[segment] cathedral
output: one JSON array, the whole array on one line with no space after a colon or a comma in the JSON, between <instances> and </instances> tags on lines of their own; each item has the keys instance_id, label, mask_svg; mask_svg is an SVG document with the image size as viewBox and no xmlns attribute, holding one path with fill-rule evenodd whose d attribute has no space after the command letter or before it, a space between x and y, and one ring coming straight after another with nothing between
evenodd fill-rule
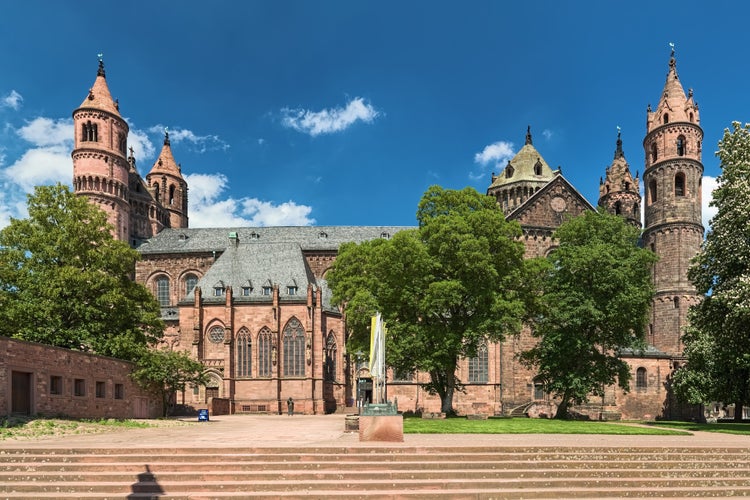
<instances>
[{"instance_id":1,"label":"cathedral","mask_svg":"<svg viewBox=\"0 0 750 500\"><path fill-rule=\"evenodd\" d=\"M188 188L166 133L160 154L144 180L138 172L132 150L127 149L128 127L110 93L101 60L95 81L81 105L73 113L76 141L72 155L74 190L106 211L116 237L136 248L143 258L136 264L135 279L152 291L160 305L166 328L161 347L187 352L205 365L210 382L177 394L175 403L187 409L209 408L216 413L281 413L282 403L292 396L297 412L309 414L356 411L357 404L368 396L366 360L359 354L346 352L347 329L342 311L331 302L326 276L342 243L388 238L403 227L377 226L343 226L188 228ZM688 308L701 299L686 278L690 259L699 251L704 229L701 222L702 138L698 108L691 90L686 94L679 79L673 52L657 107L647 109L643 177L631 173L619 132L612 161L600 181L598 204L642 230L642 244L660 256L652 271L655 290L646 335L648 346L644 351L621 353L632 369L631 392L625 393L614 387L577 410L594 418L657 419L694 418L696 409L678 404L670 391L670 374L684 363L681 333L686 324ZM521 224L527 257L545 256L557 245L551 235L564 219L595 209L560 172L551 168L535 147L529 127L523 147L498 175L493 174L486 195L494 197L507 218ZM462 360L457 375L466 390L453 398L458 414L553 415L554 401L532 371L519 365L517 354L535 342L527 330L518 336L483 346L475 358ZM426 374L389 374L388 399L397 401L400 412L439 412L440 400L422 389Z\"/></svg>"}]
</instances>

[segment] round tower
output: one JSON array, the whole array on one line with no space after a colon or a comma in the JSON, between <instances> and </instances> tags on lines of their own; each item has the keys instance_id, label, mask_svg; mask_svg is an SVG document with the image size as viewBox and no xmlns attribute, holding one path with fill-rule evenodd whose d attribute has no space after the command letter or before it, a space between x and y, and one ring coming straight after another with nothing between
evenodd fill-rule
<instances>
[{"instance_id":1,"label":"round tower","mask_svg":"<svg viewBox=\"0 0 750 500\"><path fill-rule=\"evenodd\" d=\"M163 216L153 218L152 223L155 227L154 235L158 233L163 227L180 228L188 228L188 191L187 184L181 173L181 167L175 161L171 148L168 132L165 132L163 147L155 163L146 178L146 182L154 198L162 207Z\"/></svg>"},{"instance_id":2,"label":"round tower","mask_svg":"<svg viewBox=\"0 0 750 500\"><path fill-rule=\"evenodd\" d=\"M73 112L74 130L74 149L72 153L74 191L101 207L108 215L108 219L114 228L114 237L122 241L128 241L129 227L129 206L128 202L129 166L126 156L127 139L129 127L120 114L118 102L113 101L105 77L104 64L100 57L96 79L87 96L79 107Z\"/></svg>"},{"instance_id":3,"label":"round tower","mask_svg":"<svg viewBox=\"0 0 750 500\"><path fill-rule=\"evenodd\" d=\"M598 205L605 208L610 213L622 216L631 224L640 229L641 225L641 209L640 180L637 173L635 179L632 176L623 151L621 135L619 129L613 163L606 170L605 178L600 180L599 196Z\"/></svg>"},{"instance_id":4,"label":"round tower","mask_svg":"<svg viewBox=\"0 0 750 500\"><path fill-rule=\"evenodd\" d=\"M644 181L645 193L644 246L659 254L660 260L654 265L653 274L655 293L647 335L647 341L663 352L677 356L682 354L681 334L687 323L688 308L699 301L699 297L687 277L690 261L699 251L703 237L701 210L701 196L703 167L701 158L702 130L700 126L699 112L691 89L686 96L678 76L673 48L666 81L657 108L652 111L650 104L647 111L647 133L644 139L645 161Z\"/></svg>"}]
</instances>

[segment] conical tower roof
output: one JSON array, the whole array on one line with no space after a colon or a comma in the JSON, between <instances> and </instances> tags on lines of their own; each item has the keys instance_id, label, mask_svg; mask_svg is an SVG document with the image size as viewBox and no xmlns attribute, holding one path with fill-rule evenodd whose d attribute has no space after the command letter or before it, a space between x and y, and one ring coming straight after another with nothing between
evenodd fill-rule
<instances>
[{"instance_id":1,"label":"conical tower roof","mask_svg":"<svg viewBox=\"0 0 750 500\"><path fill-rule=\"evenodd\" d=\"M639 180L638 175L633 178L622 148L621 132L618 129L616 148L613 161L610 166L606 169L606 178L600 182L600 197L617 192L622 192L639 193Z\"/></svg>"},{"instance_id":2,"label":"conical tower roof","mask_svg":"<svg viewBox=\"0 0 750 500\"><path fill-rule=\"evenodd\" d=\"M103 59L100 59L96 79L87 96L82 103L79 108L91 108L108 112L120 118L122 118L119 112L119 105L114 101L112 97L106 81Z\"/></svg>"},{"instance_id":3,"label":"conical tower roof","mask_svg":"<svg viewBox=\"0 0 750 500\"><path fill-rule=\"evenodd\" d=\"M180 166L176 162L173 155L169 138L169 134L165 130L165 137L162 149L157 159L148 175L162 174L166 174L181 178L182 178Z\"/></svg>"},{"instance_id":4,"label":"conical tower roof","mask_svg":"<svg viewBox=\"0 0 750 500\"><path fill-rule=\"evenodd\" d=\"M675 53L673 48L671 54L667 76L664 86L657 108L652 113L649 108L649 131L654 123L661 124L672 122L690 122L699 123L698 111L698 107L694 100L692 89L686 94L680 81L677 71Z\"/></svg>"},{"instance_id":5,"label":"conical tower roof","mask_svg":"<svg viewBox=\"0 0 750 500\"><path fill-rule=\"evenodd\" d=\"M555 174L541 155L534 147L529 126L526 136L525 144L515 156L508 163L501 173L493 179L490 189L524 181L540 182L541 181L545 183L554 178Z\"/></svg>"}]
</instances>

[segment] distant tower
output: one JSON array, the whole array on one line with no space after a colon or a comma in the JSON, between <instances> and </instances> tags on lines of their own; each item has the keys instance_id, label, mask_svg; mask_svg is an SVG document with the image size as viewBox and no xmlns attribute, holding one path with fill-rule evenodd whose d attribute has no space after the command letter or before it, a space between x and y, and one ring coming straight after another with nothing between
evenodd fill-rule
<instances>
[{"instance_id":1,"label":"distant tower","mask_svg":"<svg viewBox=\"0 0 750 500\"><path fill-rule=\"evenodd\" d=\"M181 168L175 161L170 145L169 134L165 132L163 147L151 170L146 177L146 182L154 198L163 207L163 213L156 217L151 217L151 222L155 229L154 234L158 233L163 227L180 228L188 228L188 191L187 184L181 173Z\"/></svg>"},{"instance_id":2,"label":"distant tower","mask_svg":"<svg viewBox=\"0 0 750 500\"><path fill-rule=\"evenodd\" d=\"M665 85L657 107L653 112L648 105L647 116L647 134L644 139L645 159L644 183L645 189L645 227L643 235L644 246L657 253L660 259L654 266L653 277L656 292L653 301L646 340L658 349L674 356L681 356L683 348L681 335L687 323L688 308L699 301L699 296L686 277L691 258L699 251L703 236L701 212L701 196L703 167L701 159L701 146L703 137L697 105L694 101L692 90L686 95L678 77L673 48Z\"/></svg>"},{"instance_id":3,"label":"distant tower","mask_svg":"<svg viewBox=\"0 0 750 500\"><path fill-rule=\"evenodd\" d=\"M600 190L598 205L605 208L610 213L622 216L631 224L640 229L641 225L641 199L638 174L633 178L623 152L621 135L619 129L613 163L606 170L605 180L600 180Z\"/></svg>"},{"instance_id":4,"label":"distant tower","mask_svg":"<svg viewBox=\"0 0 750 500\"><path fill-rule=\"evenodd\" d=\"M105 211L114 229L114 238L128 242L130 209L128 204L129 166L126 156L127 139L129 128L119 112L119 105L112 98L106 82L103 62L100 57L96 80L82 104L73 112L75 144L72 154L73 164L73 182L75 193L86 197Z\"/></svg>"}]
</instances>

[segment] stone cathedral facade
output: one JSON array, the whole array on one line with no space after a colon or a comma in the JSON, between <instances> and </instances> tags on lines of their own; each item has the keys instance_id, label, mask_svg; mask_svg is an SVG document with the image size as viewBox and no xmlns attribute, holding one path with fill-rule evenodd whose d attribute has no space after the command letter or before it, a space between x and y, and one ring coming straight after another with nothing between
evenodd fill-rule
<instances>
[{"instance_id":1,"label":"stone cathedral facade","mask_svg":"<svg viewBox=\"0 0 750 500\"><path fill-rule=\"evenodd\" d=\"M234 413L280 412L287 397L294 397L296 411L311 414L355 410L358 379L367 375L360 359L345 350L347 332L343 313L331 303L326 276L342 243L389 237L403 228L382 226L343 226L204 228L188 228L188 187L175 160L167 134L161 152L144 180L137 171L133 153L127 150L128 127L110 93L101 61L96 79L80 107L74 111L75 147L73 154L74 190L106 210L116 237L136 247L143 257L136 267L134 279L151 289L160 304L167 327L162 347L185 351L206 365L211 382L177 395L176 403L195 408L210 406ZM613 160L601 179L598 204L641 228L641 210L644 214L643 244L661 257L653 270L655 289L645 351L622 353L632 369L631 392L625 394L614 388L579 411L602 417L645 418L695 417L675 402L669 389L671 373L683 363L681 339L689 307L700 299L686 278L690 258L698 252L703 235L701 222L702 136L698 108L691 91L682 90L673 53L657 107L648 106L643 177L633 176L618 132ZM530 128L523 147L498 175L493 174L487 194L495 198L508 219L521 223L527 257L545 256L556 246L552 234L565 218L595 209L558 170L552 170L534 146ZM533 341L528 331L519 336L484 346L475 358L463 360L457 374L467 390L454 396L454 407L459 413L518 414L552 413L554 403L530 370L521 367L515 356ZM439 399L422 390L426 374L391 374L388 383L388 399L397 399L400 411L439 411Z\"/></svg>"}]
</instances>

